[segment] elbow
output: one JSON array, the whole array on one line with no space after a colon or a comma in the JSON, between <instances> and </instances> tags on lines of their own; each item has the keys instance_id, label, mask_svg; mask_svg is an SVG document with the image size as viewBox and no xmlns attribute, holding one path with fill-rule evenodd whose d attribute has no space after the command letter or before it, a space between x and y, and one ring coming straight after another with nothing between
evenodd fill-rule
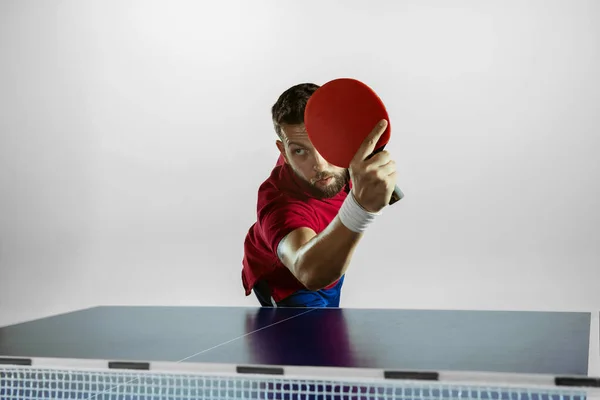
<instances>
[{"instance_id":1,"label":"elbow","mask_svg":"<svg viewBox=\"0 0 600 400\"><path fill-rule=\"evenodd\" d=\"M306 268L300 263L295 264L295 276L298 281L307 289L311 291L318 291L316 280L313 272Z\"/></svg>"},{"instance_id":2,"label":"elbow","mask_svg":"<svg viewBox=\"0 0 600 400\"><path fill-rule=\"evenodd\" d=\"M299 281L307 290L316 291L323 289L333 283L341 277L341 274L331 273L335 270L328 269L332 266L321 266L316 263L313 263L299 260L295 265L296 277Z\"/></svg>"},{"instance_id":3,"label":"elbow","mask_svg":"<svg viewBox=\"0 0 600 400\"><path fill-rule=\"evenodd\" d=\"M317 291L327 286L328 285L324 285L318 281L318 280L312 277L305 277L300 281L305 288L310 291Z\"/></svg>"}]
</instances>

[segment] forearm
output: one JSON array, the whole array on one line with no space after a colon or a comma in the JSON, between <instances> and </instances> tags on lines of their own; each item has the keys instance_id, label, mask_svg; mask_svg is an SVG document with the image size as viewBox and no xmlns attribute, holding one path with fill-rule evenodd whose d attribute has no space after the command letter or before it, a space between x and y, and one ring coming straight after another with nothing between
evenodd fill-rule
<instances>
[{"instance_id":1,"label":"forearm","mask_svg":"<svg viewBox=\"0 0 600 400\"><path fill-rule=\"evenodd\" d=\"M299 278L309 290L318 290L334 282L342 276L346 271L349 265L354 251L363 235L362 233L356 233L344 226L338 215L329 225L326 229L311 239L300 248L297 254L294 268Z\"/></svg>"}]
</instances>

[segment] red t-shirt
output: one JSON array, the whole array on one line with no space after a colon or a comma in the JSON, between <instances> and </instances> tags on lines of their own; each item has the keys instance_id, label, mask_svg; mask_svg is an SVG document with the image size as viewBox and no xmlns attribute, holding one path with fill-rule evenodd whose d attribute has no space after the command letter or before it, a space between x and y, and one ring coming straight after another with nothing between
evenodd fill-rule
<instances>
[{"instance_id":1,"label":"red t-shirt","mask_svg":"<svg viewBox=\"0 0 600 400\"><path fill-rule=\"evenodd\" d=\"M318 199L311 197L307 189L308 184L300 179L283 160L281 155L269 178L261 184L258 191L257 212L257 221L250 227L244 242L244 252L242 274L242 281L246 295L250 294L255 283L259 280L265 280L270 287L272 296L275 301L280 301L297 291L305 288L281 261L277 255L277 248L280 240L293 230L304 227L310 228L318 234L325 229L336 216L351 187L350 183L335 197L327 199ZM329 287L335 286L334 282Z\"/></svg>"}]
</instances>

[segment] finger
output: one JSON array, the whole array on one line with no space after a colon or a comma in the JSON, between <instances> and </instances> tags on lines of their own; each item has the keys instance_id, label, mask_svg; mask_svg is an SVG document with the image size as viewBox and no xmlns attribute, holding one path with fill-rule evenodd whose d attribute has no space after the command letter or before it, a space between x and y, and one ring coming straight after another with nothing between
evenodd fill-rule
<instances>
[{"instance_id":1,"label":"finger","mask_svg":"<svg viewBox=\"0 0 600 400\"><path fill-rule=\"evenodd\" d=\"M377 168L383 165L388 163L391 159L391 156L388 151L384 150L382 151L377 153L372 156L372 157L365 161L365 167L367 170L371 168Z\"/></svg>"},{"instance_id":2,"label":"finger","mask_svg":"<svg viewBox=\"0 0 600 400\"><path fill-rule=\"evenodd\" d=\"M375 148L376 144L381 136L385 131L388 125L386 120L381 120L374 128L371 132L365 139L357 151L352 161L361 161L365 160L368 156L372 154Z\"/></svg>"},{"instance_id":3,"label":"finger","mask_svg":"<svg viewBox=\"0 0 600 400\"><path fill-rule=\"evenodd\" d=\"M396 187L397 175L397 171L395 171L388 175L386 182L387 181L388 186L387 186L389 190L394 191Z\"/></svg>"},{"instance_id":4,"label":"finger","mask_svg":"<svg viewBox=\"0 0 600 400\"><path fill-rule=\"evenodd\" d=\"M386 179L391 175L395 173L396 173L396 166L395 161L391 160L389 162L385 164L378 167L376 171L377 175L380 179Z\"/></svg>"}]
</instances>

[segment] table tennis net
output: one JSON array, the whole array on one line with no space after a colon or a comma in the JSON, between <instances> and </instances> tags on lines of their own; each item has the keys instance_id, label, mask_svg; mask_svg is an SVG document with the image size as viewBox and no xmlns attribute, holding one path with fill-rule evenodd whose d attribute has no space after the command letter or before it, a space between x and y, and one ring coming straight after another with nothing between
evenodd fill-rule
<instances>
[{"instance_id":1,"label":"table tennis net","mask_svg":"<svg viewBox=\"0 0 600 400\"><path fill-rule=\"evenodd\" d=\"M369 400L373 399L432 400L583 400L587 397L585 393L572 388L550 388L544 389L523 387L481 386L459 385L435 382L357 380L353 379L303 379L280 376L265 376L243 375L221 376L194 374L164 373L144 371L84 371L80 370L10 367L0 367L0 400L76 399L119 400L188 400L209 399L220 400L243 399L294 399Z\"/></svg>"}]
</instances>

